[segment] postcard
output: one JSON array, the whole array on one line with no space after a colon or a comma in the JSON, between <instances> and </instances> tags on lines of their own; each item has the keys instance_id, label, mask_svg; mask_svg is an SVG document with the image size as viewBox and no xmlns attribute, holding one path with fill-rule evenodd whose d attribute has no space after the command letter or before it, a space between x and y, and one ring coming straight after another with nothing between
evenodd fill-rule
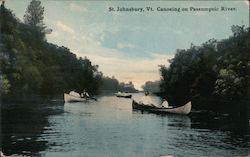
<instances>
[{"instance_id":1,"label":"postcard","mask_svg":"<svg viewBox=\"0 0 250 157\"><path fill-rule=\"evenodd\" d=\"M179 1L167 0L32 0L0 0L0 75L1 125L0 129L1 141L1 157L12 156L69 157L226 157L250 157L250 53L249 43L249 1L245 0L217 0L211 1L186 0Z\"/></svg>"}]
</instances>

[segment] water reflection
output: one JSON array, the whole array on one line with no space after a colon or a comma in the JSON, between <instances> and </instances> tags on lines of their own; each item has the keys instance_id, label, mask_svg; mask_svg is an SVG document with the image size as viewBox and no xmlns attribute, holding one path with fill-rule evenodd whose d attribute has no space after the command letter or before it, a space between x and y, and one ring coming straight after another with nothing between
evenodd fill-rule
<instances>
[{"instance_id":1,"label":"water reflection","mask_svg":"<svg viewBox=\"0 0 250 157\"><path fill-rule=\"evenodd\" d=\"M227 143L231 141L234 141L230 144L237 145L241 145L241 144L250 146L249 144L250 138L250 131L249 116L248 114L242 115L239 117L234 115L222 114L210 112L202 112L200 113L193 113L189 116L192 120L191 127L195 129L208 129L214 131L223 131L229 137L226 139Z\"/></svg>"},{"instance_id":2,"label":"water reflection","mask_svg":"<svg viewBox=\"0 0 250 157\"><path fill-rule=\"evenodd\" d=\"M3 128L4 132L3 137L3 148L6 154L28 154L33 156L58 157L78 156L95 157L107 156L112 157L128 157L126 156L135 157L141 156L148 157L165 155L186 156L245 156L250 154L249 148L250 146L249 131L244 131L244 126L237 126L241 128L234 130L223 127L229 124L226 116L217 116L214 120L214 117L200 113L195 113L188 116L174 115L158 115L150 113L143 113L132 110L132 99L117 98L113 96L99 96L98 101L94 101L83 103L70 103L51 105L34 106L25 105L25 107L10 108L3 110ZM136 94L132 97L139 100L142 94ZM157 98L152 98L156 101L160 102L161 100Z\"/></svg>"},{"instance_id":3,"label":"water reflection","mask_svg":"<svg viewBox=\"0 0 250 157\"><path fill-rule=\"evenodd\" d=\"M183 127L187 128L185 127L190 128L191 126L191 118L190 120L189 116L175 115L168 115L169 125L170 126L183 128Z\"/></svg>"},{"instance_id":4,"label":"water reflection","mask_svg":"<svg viewBox=\"0 0 250 157\"><path fill-rule=\"evenodd\" d=\"M1 138L2 150L5 154L5 155L20 154L32 156L40 156L38 152L45 150L47 147L47 140L40 140L41 133L49 126L48 120L48 116L62 113L62 104L56 104L49 104L51 105L45 104L3 104L1 112L1 116L2 120L1 124L2 130Z\"/></svg>"}]
</instances>

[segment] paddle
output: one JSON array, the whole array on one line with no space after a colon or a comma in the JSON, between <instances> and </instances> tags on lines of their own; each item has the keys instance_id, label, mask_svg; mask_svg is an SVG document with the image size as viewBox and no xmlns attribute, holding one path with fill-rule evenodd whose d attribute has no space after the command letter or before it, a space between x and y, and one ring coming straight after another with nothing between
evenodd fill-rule
<instances>
[{"instance_id":1,"label":"paddle","mask_svg":"<svg viewBox=\"0 0 250 157\"><path fill-rule=\"evenodd\" d=\"M97 98L91 97L88 98L95 100L96 102L97 100Z\"/></svg>"},{"instance_id":2,"label":"paddle","mask_svg":"<svg viewBox=\"0 0 250 157\"><path fill-rule=\"evenodd\" d=\"M90 99L91 99L95 101L97 101L97 98L91 97L89 96L85 98Z\"/></svg>"}]
</instances>

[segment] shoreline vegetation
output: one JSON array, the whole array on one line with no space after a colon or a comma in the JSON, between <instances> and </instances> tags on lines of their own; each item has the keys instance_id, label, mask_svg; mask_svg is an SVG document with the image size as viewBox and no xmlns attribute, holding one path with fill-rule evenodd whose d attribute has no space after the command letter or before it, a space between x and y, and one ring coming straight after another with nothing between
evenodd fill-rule
<instances>
[{"instance_id":1,"label":"shoreline vegetation","mask_svg":"<svg viewBox=\"0 0 250 157\"><path fill-rule=\"evenodd\" d=\"M0 77L1 87L1 98L4 103L13 100L31 99L37 97L45 98L49 100L64 93L74 90L79 93L85 90L92 95L98 94L102 91L109 91L109 93L114 93L118 91L129 92L139 92L134 87L133 82L125 83L119 82L114 76L110 77L104 76L102 72L98 70L99 65L94 65L87 57L79 58L66 47L57 45L47 42L46 35L53 31L46 27L43 21L44 15L44 8L39 0L32 0L28 7L24 16L24 22L17 18L11 10L6 8L3 0L0 9L0 21L1 25L0 42L0 47L1 51L0 56L1 73ZM182 104L191 100L195 109L204 109L217 111L225 109L236 112L244 112L247 107L249 111L250 87L250 66L249 29L242 26L232 26L232 36L219 41L212 39L204 43L200 46L191 45L189 49L177 50L174 58L169 61L171 66L160 65L159 71L162 80L154 82L147 81L143 87L144 90L152 89L154 93L169 101L172 104ZM38 13L35 18L34 13Z\"/></svg>"},{"instance_id":2,"label":"shoreline vegetation","mask_svg":"<svg viewBox=\"0 0 250 157\"><path fill-rule=\"evenodd\" d=\"M188 49L177 50L177 51L173 59L169 60L171 66L167 67L161 64L160 69L161 76L160 87L161 91L159 94L163 97L167 98L168 101L173 104L180 104L192 100L193 107L196 109L203 109L221 112L228 112L235 115L247 115L248 119L250 114L250 68L249 27L245 29L245 26L232 26L231 29L233 35L226 39L221 40L211 39L200 46L196 46L192 44L190 48Z\"/></svg>"},{"instance_id":3,"label":"shoreline vegetation","mask_svg":"<svg viewBox=\"0 0 250 157\"><path fill-rule=\"evenodd\" d=\"M98 70L99 65L93 65L92 63L87 57L79 58L66 47L57 45L47 42L46 35L52 32L43 22L44 16L44 8L39 0L32 0L28 7L24 16L24 22L17 18L11 10L5 7L4 1L2 1L0 18L1 27L0 40L0 47L1 51L0 56L1 74L0 78L1 84L1 96L3 102L16 101L33 101L48 100L73 90L81 94L85 90L92 95L98 94L102 90L120 91L137 92L132 82L126 83L120 82L114 77L110 78L104 76L102 72Z\"/></svg>"}]
</instances>

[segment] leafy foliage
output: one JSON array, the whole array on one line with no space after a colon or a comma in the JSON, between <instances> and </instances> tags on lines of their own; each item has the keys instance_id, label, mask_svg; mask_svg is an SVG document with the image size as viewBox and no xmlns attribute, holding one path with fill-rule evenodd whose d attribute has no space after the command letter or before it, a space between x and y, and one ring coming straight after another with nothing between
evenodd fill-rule
<instances>
[{"instance_id":1,"label":"leafy foliage","mask_svg":"<svg viewBox=\"0 0 250 157\"><path fill-rule=\"evenodd\" d=\"M146 91L153 93L157 93L160 92L160 81L156 81L152 82L153 81L147 81L142 87L143 90Z\"/></svg>"},{"instance_id":2,"label":"leafy foliage","mask_svg":"<svg viewBox=\"0 0 250 157\"><path fill-rule=\"evenodd\" d=\"M39 39L45 39L45 34L51 33L52 30L47 28L44 23L43 21L44 17L44 8L41 4L41 1L39 0L32 0L27 8L26 12L24 16L24 23L29 26L29 29L32 30L32 35L36 35Z\"/></svg>"},{"instance_id":3,"label":"leafy foliage","mask_svg":"<svg viewBox=\"0 0 250 157\"><path fill-rule=\"evenodd\" d=\"M8 80L7 80L5 75L1 76L0 77L0 84L1 94L4 94L2 95L7 94L9 93L10 85Z\"/></svg>"},{"instance_id":4,"label":"leafy foliage","mask_svg":"<svg viewBox=\"0 0 250 157\"><path fill-rule=\"evenodd\" d=\"M5 99L11 98L28 96L32 94L35 95L51 96L68 92L74 89L79 92L81 92L85 89L91 94L97 94L102 78L102 73L98 71L98 65L92 65L91 61L87 58L78 58L67 48L62 46L62 47L49 43L44 40L45 34L41 31L45 27L43 23L43 15L44 9L41 5L40 1L36 0L32 0L27 10L25 17L26 23L21 23L10 10L5 8L3 4L1 5L0 16L1 28L0 37L1 59L0 59L2 75L1 76L3 92Z\"/></svg>"},{"instance_id":5,"label":"leafy foliage","mask_svg":"<svg viewBox=\"0 0 250 157\"><path fill-rule=\"evenodd\" d=\"M103 77L102 80L102 84L100 88L103 92L116 92L120 91L125 92L135 92L137 91L134 87L133 83L131 81L127 84L123 82L119 83L119 81L113 76L113 77L109 78L111 77Z\"/></svg>"},{"instance_id":6,"label":"leafy foliage","mask_svg":"<svg viewBox=\"0 0 250 157\"><path fill-rule=\"evenodd\" d=\"M184 50L178 50L174 58L170 62L170 67L160 66L161 78L161 90L165 96L181 102L187 101L197 96L209 99L211 98L219 100L232 101L246 100L249 99L250 65L249 32L249 28L245 28L244 26L232 26L233 36L223 40L217 41L213 39L206 42L200 46L191 45L190 49Z\"/></svg>"},{"instance_id":7,"label":"leafy foliage","mask_svg":"<svg viewBox=\"0 0 250 157\"><path fill-rule=\"evenodd\" d=\"M26 13L24 16L24 20L25 24L27 24L34 27L43 27L44 25L43 21L44 17L43 14L44 16L44 7L41 6L41 1L37 0L32 0L27 8Z\"/></svg>"}]
</instances>

